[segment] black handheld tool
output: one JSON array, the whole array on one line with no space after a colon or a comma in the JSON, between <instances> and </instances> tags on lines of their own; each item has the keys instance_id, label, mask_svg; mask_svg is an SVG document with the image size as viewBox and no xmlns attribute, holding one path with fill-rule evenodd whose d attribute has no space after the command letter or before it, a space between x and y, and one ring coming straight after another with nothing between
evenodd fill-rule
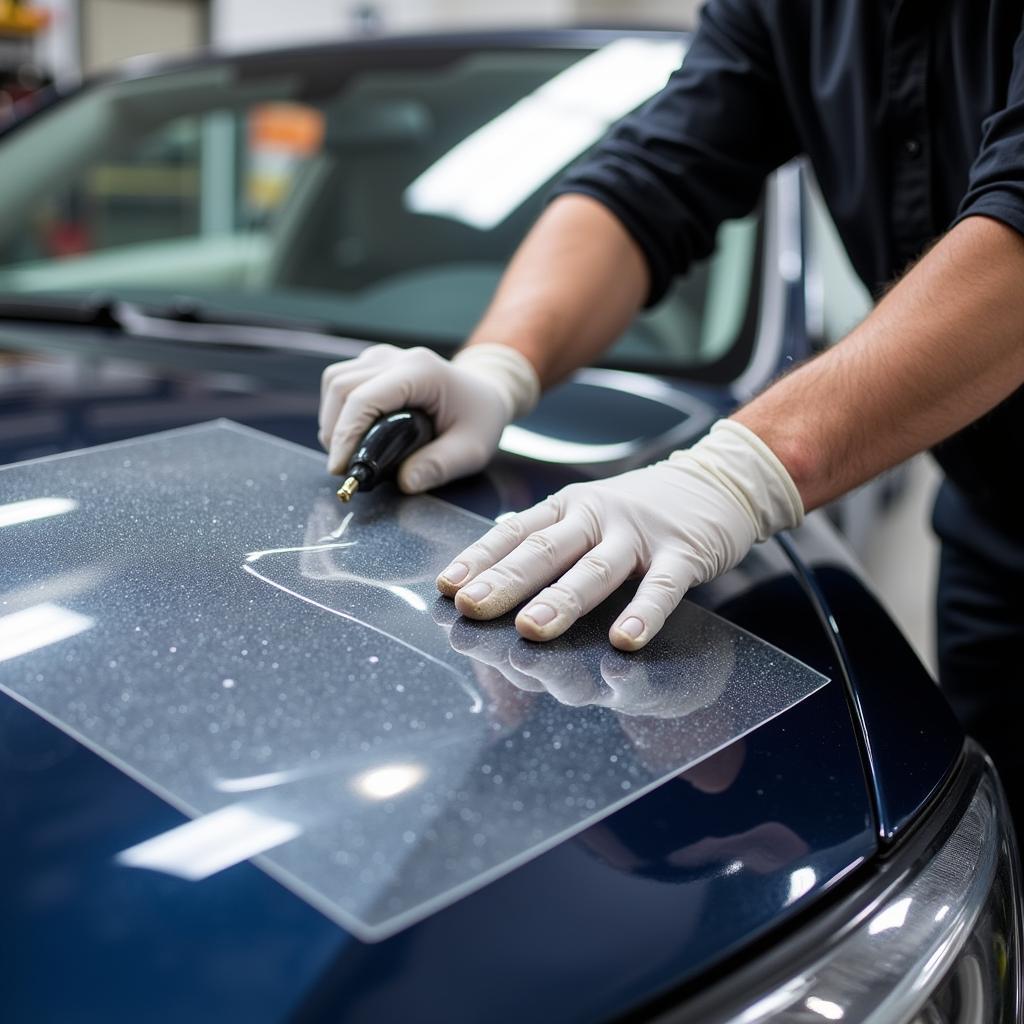
<instances>
[{"instance_id":1,"label":"black handheld tool","mask_svg":"<svg viewBox=\"0 0 1024 1024\"><path fill-rule=\"evenodd\" d=\"M339 499L347 503L358 490L370 491L382 480L392 475L403 460L435 437L432 420L420 409L404 409L379 418L365 434L350 461L345 480L337 492Z\"/></svg>"}]
</instances>

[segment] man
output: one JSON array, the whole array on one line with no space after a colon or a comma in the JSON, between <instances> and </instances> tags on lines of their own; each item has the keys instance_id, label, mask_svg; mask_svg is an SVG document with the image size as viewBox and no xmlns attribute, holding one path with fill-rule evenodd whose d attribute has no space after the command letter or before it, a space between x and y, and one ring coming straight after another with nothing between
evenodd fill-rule
<instances>
[{"instance_id":1,"label":"man","mask_svg":"<svg viewBox=\"0 0 1024 1024\"><path fill-rule=\"evenodd\" d=\"M559 635L630 576L643 575L634 597L609 631L612 645L634 651L652 639L688 589L736 565L753 544L914 453L933 447L947 474L934 517L944 548L938 605L941 677L973 729L998 758L1014 745L1016 656L1024 636L1024 237L1024 0L709 0L685 63L660 95L617 127L588 162L570 173L510 264L491 306L465 348L449 363L428 352L379 347L324 372L321 431L332 471L341 472L357 439L377 415L411 403L433 413L440 436L404 463L398 482L411 493L481 468L493 453L504 425L533 406L540 390L592 360L615 340L641 306L658 301L671 277L710 252L719 222L750 211L770 170L800 153L807 154L858 273L878 293L898 279L865 322L838 346L781 379L689 450L611 480L574 485L493 528L442 572L437 584L467 617L492 618L526 601L515 622L522 635L540 641Z\"/></svg>"}]
</instances>

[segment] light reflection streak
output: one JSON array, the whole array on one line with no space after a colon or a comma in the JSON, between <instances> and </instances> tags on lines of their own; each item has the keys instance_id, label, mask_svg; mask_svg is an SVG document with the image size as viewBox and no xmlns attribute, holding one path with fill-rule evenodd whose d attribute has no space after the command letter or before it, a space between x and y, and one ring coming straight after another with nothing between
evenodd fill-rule
<instances>
[{"instance_id":1,"label":"light reflection streak","mask_svg":"<svg viewBox=\"0 0 1024 1024\"><path fill-rule=\"evenodd\" d=\"M41 603L23 610L0 617L0 662L9 660L76 635L92 627L95 623L94 619L50 603Z\"/></svg>"},{"instance_id":2,"label":"light reflection streak","mask_svg":"<svg viewBox=\"0 0 1024 1024\"><path fill-rule=\"evenodd\" d=\"M405 792L421 783L427 774L421 765L413 764L393 764L386 765L363 772L353 780L353 788L362 795L373 800L385 800Z\"/></svg>"},{"instance_id":3,"label":"light reflection streak","mask_svg":"<svg viewBox=\"0 0 1024 1024\"><path fill-rule=\"evenodd\" d=\"M212 783L218 791L228 793L241 793L276 787L315 776L331 770L331 766L323 766L315 763L314 765L268 772L244 777L218 779Z\"/></svg>"},{"instance_id":4,"label":"light reflection streak","mask_svg":"<svg viewBox=\"0 0 1024 1024\"><path fill-rule=\"evenodd\" d=\"M336 529L330 532L319 539L319 543L338 540L343 535L353 518L355 512L351 511L346 514L341 523Z\"/></svg>"},{"instance_id":5,"label":"light reflection streak","mask_svg":"<svg viewBox=\"0 0 1024 1024\"><path fill-rule=\"evenodd\" d=\"M262 574L250 564L243 564L242 569L246 572L281 591L320 609L350 621L358 623L390 639L428 661L438 666L444 671L455 677L460 686L471 699L470 713L477 714L483 711L484 701L473 685L452 666L401 638L380 628L374 624L349 613L326 605L294 590ZM358 577L350 576L352 580L373 585L373 581L363 580Z\"/></svg>"},{"instance_id":6,"label":"light reflection streak","mask_svg":"<svg viewBox=\"0 0 1024 1024\"><path fill-rule=\"evenodd\" d=\"M904 925L909 908L912 902L912 897L905 897L882 910L870 923L868 929L869 934L875 935L887 930L899 928Z\"/></svg>"},{"instance_id":7,"label":"light reflection streak","mask_svg":"<svg viewBox=\"0 0 1024 1024\"><path fill-rule=\"evenodd\" d=\"M51 517L69 513L78 508L78 502L72 499L55 497L46 497L42 498L30 499L0 505L0 528Z\"/></svg>"},{"instance_id":8,"label":"light reflection streak","mask_svg":"<svg viewBox=\"0 0 1024 1024\"><path fill-rule=\"evenodd\" d=\"M414 609L423 612L427 611L427 603L423 598L412 590L404 586L389 584L383 584L383 587L395 596L404 601Z\"/></svg>"},{"instance_id":9,"label":"light reflection streak","mask_svg":"<svg viewBox=\"0 0 1024 1024\"><path fill-rule=\"evenodd\" d=\"M787 906L793 903L812 889L816 881L816 872L811 868L805 866L794 870L790 875L789 893L786 902Z\"/></svg>"},{"instance_id":10,"label":"light reflection streak","mask_svg":"<svg viewBox=\"0 0 1024 1024\"><path fill-rule=\"evenodd\" d=\"M601 444L576 442L553 437L512 424L504 428L499 444L504 452L555 464L593 464L617 461L633 455L642 439Z\"/></svg>"},{"instance_id":11,"label":"light reflection streak","mask_svg":"<svg viewBox=\"0 0 1024 1024\"><path fill-rule=\"evenodd\" d=\"M784 985L760 999L740 1014L736 1019L736 1024L755 1024L770 1019L772 1015L790 1007L810 988L810 980L802 975Z\"/></svg>"},{"instance_id":12,"label":"light reflection streak","mask_svg":"<svg viewBox=\"0 0 1024 1024\"><path fill-rule=\"evenodd\" d=\"M914 988L918 991L926 991L930 989L932 979L946 966L951 952L957 949L961 941L963 928L962 922L954 922L948 934L929 957L927 961L915 980Z\"/></svg>"},{"instance_id":13,"label":"light reflection streak","mask_svg":"<svg viewBox=\"0 0 1024 1024\"><path fill-rule=\"evenodd\" d=\"M844 1010L840 1005L832 1001L813 996L809 996L805 1001L805 1006L810 1010L829 1020L840 1020L844 1015Z\"/></svg>"},{"instance_id":14,"label":"light reflection streak","mask_svg":"<svg viewBox=\"0 0 1024 1024\"><path fill-rule=\"evenodd\" d=\"M268 555L278 554L312 552L345 548L353 546L358 542L351 541L339 543L330 543L307 546L285 547L251 552L244 555L246 563L253 563Z\"/></svg>"},{"instance_id":15,"label":"light reflection streak","mask_svg":"<svg viewBox=\"0 0 1024 1024\"><path fill-rule=\"evenodd\" d=\"M124 866L158 871L191 881L197 881L294 839L304 831L298 823L244 805L232 805L198 818L120 852L115 857L116 862Z\"/></svg>"},{"instance_id":16,"label":"light reflection streak","mask_svg":"<svg viewBox=\"0 0 1024 1024\"><path fill-rule=\"evenodd\" d=\"M680 40L665 41L620 39L579 60L467 136L413 181L403 194L404 205L413 212L445 216L484 231L497 226L549 179L601 137L612 123L658 91L682 60L686 45Z\"/></svg>"}]
</instances>

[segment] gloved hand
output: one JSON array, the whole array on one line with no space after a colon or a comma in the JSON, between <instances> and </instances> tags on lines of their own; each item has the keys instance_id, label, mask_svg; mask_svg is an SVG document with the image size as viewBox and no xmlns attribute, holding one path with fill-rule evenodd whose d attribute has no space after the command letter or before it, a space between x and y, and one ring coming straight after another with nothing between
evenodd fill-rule
<instances>
[{"instance_id":1,"label":"gloved hand","mask_svg":"<svg viewBox=\"0 0 1024 1024\"><path fill-rule=\"evenodd\" d=\"M404 461L399 470L398 484L405 493L417 493L483 468L496 450L503 430L512 420L533 409L541 390L536 372L526 357L507 345L477 344L463 349L450 361L425 348L402 349L381 343L366 350L355 359L327 366L322 375L319 440L328 451L328 471L337 474L343 473L359 440L378 417L406 407L418 407L432 417L437 437Z\"/></svg>"},{"instance_id":2,"label":"gloved hand","mask_svg":"<svg viewBox=\"0 0 1024 1024\"><path fill-rule=\"evenodd\" d=\"M505 519L458 556L437 578L440 591L455 598L458 610L470 618L487 619L499 616L531 596L536 595L516 617L516 628L526 639L548 640L558 636L634 574L645 574L633 598L610 627L609 638L618 649L635 650L644 646L659 630L690 587L709 580L738 564L754 543L803 521L803 505L796 487L782 463L752 431L732 420L722 420L696 445L654 465L603 480L570 485L534 507Z\"/></svg>"}]
</instances>

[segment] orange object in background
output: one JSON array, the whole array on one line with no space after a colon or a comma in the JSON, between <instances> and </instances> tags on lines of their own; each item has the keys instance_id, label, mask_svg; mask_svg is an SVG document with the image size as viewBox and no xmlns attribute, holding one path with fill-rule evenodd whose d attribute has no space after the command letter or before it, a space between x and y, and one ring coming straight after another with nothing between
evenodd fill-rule
<instances>
[{"instance_id":1,"label":"orange object in background","mask_svg":"<svg viewBox=\"0 0 1024 1024\"><path fill-rule=\"evenodd\" d=\"M44 29L50 23L50 14L47 10L31 6L22 0L0 0L0 34L17 35L32 35Z\"/></svg>"},{"instance_id":2,"label":"orange object in background","mask_svg":"<svg viewBox=\"0 0 1024 1024\"><path fill-rule=\"evenodd\" d=\"M0 0L0 41L3 45L2 59L0 63L0 125L13 116L15 103L28 97L48 81L47 77L34 66L35 36L50 24L51 16L47 10L30 6L20 0Z\"/></svg>"},{"instance_id":3,"label":"orange object in background","mask_svg":"<svg viewBox=\"0 0 1024 1024\"><path fill-rule=\"evenodd\" d=\"M249 206L254 212L265 213L274 209L285 198L298 166L319 151L323 142L325 126L323 114L311 107L293 103L272 103L259 106L250 113L248 122L249 171L246 186L246 198Z\"/></svg>"}]
</instances>

